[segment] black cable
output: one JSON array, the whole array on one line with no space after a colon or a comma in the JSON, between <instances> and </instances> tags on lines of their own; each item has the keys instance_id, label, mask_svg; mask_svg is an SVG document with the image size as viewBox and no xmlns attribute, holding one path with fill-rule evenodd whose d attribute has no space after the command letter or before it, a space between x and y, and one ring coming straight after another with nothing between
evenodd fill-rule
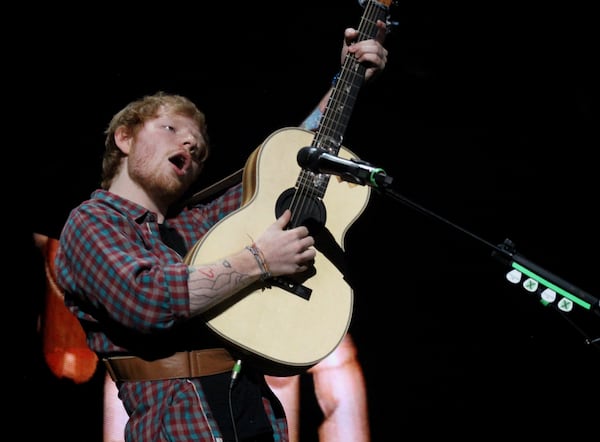
<instances>
[{"instance_id":1,"label":"black cable","mask_svg":"<svg viewBox=\"0 0 600 442\"><path fill-rule=\"evenodd\" d=\"M241 369L242 361L238 359L234 365L231 375L231 379L228 392L228 400L230 417L235 441L238 442L238 437L235 419L233 408L232 399L232 389L236 379Z\"/></svg>"}]
</instances>

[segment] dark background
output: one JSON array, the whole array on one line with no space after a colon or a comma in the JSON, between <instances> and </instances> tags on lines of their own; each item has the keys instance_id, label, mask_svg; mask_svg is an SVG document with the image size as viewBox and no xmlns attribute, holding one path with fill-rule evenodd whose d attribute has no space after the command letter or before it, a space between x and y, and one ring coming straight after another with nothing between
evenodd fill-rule
<instances>
[{"instance_id":1,"label":"dark background","mask_svg":"<svg viewBox=\"0 0 600 442\"><path fill-rule=\"evenodd\" d=\"M563 430L573 438L588 429L598 410L600 351L587 340L600 337L600 317L578 306L568 315L540 303L538 297L505 281L506 265L491 256L492 247L509 237L522 255L592 295L600 296L595 264L600 238L597 230L595 150L598 146L596 86L597 35L591 7L573 3L556 5L399 2L391 5L392 19L398 22L386 42L390 58L385 72L362 90L343 144L394 178L393 190L434 217L377 192L346 237L346 247L357 282L352 330L367 379L373 440L424 439L433 434L486 437L490 432L503 434L550 435ZM101 374L83 386L53 377L44 365L34 324L42 306L39 259L29 237L32 231L57 236L69 210L98 187L104 128L113 114L131 100L160 89L189 96L206 112L214 151L198 189L242 167L249 154L275 129L297 125L315 105L339 67L339 53L344 27L357 25L363 9L353 0L323 2L216 4L146 6L137 11L41 11L28 24L9 88L19 93L18 121L24 125L14 151L24 171L15 181L20 230L27 247L27 290L18 292L22 344L26 390L20 411L33 418L32 428L68 440L101 440ZM314 403L306 403L306 442L315 438L308 433L318 420Z\"/></svg>"}]
</instances>

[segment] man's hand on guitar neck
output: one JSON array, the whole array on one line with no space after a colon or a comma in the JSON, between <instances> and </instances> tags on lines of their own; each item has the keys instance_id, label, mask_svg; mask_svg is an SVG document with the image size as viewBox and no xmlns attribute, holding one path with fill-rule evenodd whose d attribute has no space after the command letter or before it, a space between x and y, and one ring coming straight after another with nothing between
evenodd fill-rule
<instances>
[{"instance_id":1,"label":"man's hand on guitar neck","mask_svg":"<svg viewBox=\"0 0 600 442\"><path fill-rule=\"evenodd\" d=\"M376 24L378 31L375 39L366 39L358 42L359 32L356 28L346 28L344 32L344 37L341 55L341 63L343 67L347 55L352 54L358 62L365 65L365 81L369 81L375 77L385 69L387 62L388 50L383 46L388 30L387 24L383 20L378 20ZM313 111L299 126L311 130L315 130L318 125L319 120L328 103L333 88L330 88L321 99ZM333 84L338 79L336 74Z\"/></svg>"},{"instance_id":2,"label":"man's hand on guitar neck","mask_svg":"<svg viewBox=\"0 0 600 442\"><path fill-rule=\"evenodd\" d=\"M343 65L348 54L352 54L359 63L364 64L367 68L365 72L365 80L368 80L384 69L387 63L388 50L383 45L387 32L387 24L379 19L377 22L378 32L376 38L357 41L359 35L359 31L353 28L346 28L344 34L344 42L342 51L341 62Z\"/></svg>"}]
</instances>

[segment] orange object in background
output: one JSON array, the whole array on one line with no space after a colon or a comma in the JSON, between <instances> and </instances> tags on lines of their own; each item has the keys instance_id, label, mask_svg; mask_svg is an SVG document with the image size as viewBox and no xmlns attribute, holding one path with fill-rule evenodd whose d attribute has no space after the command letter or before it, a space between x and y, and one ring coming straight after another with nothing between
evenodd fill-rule
<instances>
[{"instance_id":1,"label":"orange object in background","mask_svg":"<svg viewBox=\"0 0 600 442\"><path fill-rule=\"evenodd\" d=\"M60 378L70 378L76 383L83 383L89 381L94 374L97 367L98 357L87 345L84 331L78 320L67 308L64 304L64 295L56 282L56 273L54 265L54 259L58 246L58 240L34 233L36 243L43 253L45 266L46 284L45 304L41 317L41 327L44 358L52 373Z\"/></svg>"}]
</instances>

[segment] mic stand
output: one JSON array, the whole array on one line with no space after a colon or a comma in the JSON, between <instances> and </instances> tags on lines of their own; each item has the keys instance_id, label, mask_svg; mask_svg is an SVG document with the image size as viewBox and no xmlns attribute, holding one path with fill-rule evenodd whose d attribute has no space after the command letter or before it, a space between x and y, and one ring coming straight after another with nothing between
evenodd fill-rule
<instances>
[{"instance_id":1,"label":"mic stand","mask_svg":"<svg viewBox=\"0 0 600 442\"><path fill-rule=\"evenodd\" d=\"M516 252L515 244L508 238L501 244L495 245L408 199L390 188L393 178L388 177L384 180L378 180L379 186L372 186L380 193L397 201L423 214L452 227L475 240L484 244L492 250L492 256L513 268L506 276L509 281L516 284L520 282L523 275L527 276L523 283L523 287L530 292L535 292L539 294L543 303L547 305L552 304L557 298L557 294L563 297L558 300L557 306L559 311L568 312L572 310L574 303L600 317L600 299L588 293L547 270ZM600 338L590 339L586 337L586 344L600 344Z\"/></svg>"}]
</instances>

